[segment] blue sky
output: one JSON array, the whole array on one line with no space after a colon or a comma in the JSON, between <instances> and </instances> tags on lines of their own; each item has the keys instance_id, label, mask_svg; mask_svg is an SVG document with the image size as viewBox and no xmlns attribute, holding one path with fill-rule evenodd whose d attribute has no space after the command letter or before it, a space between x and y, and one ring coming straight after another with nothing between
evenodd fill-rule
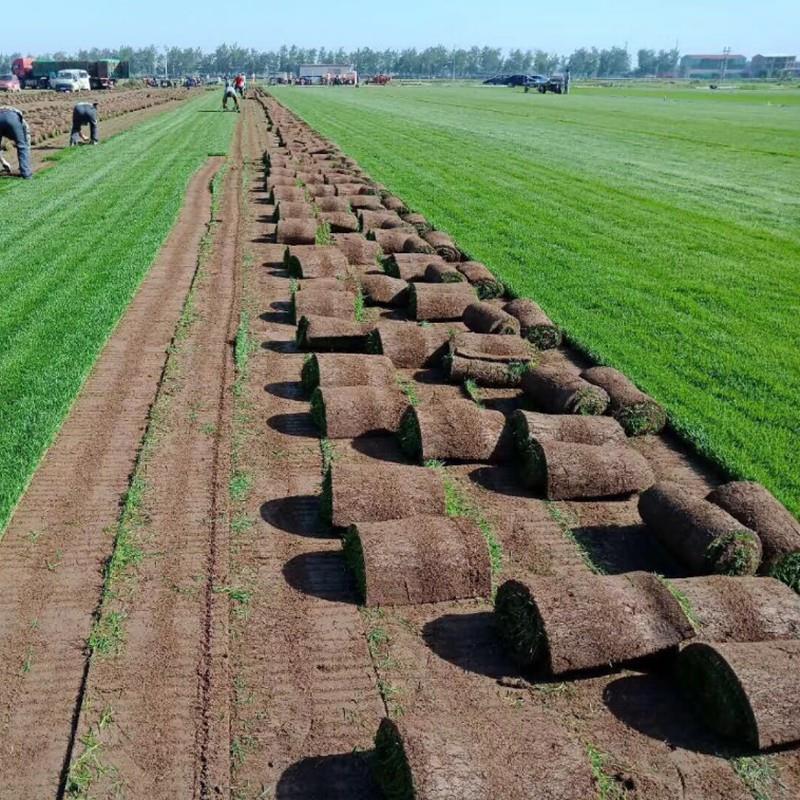
<instances>
[{"instance_id":1,"label":"blue sky","mask_svg":"<svg viewBox=\"0 0 800 800\"><path fill-rule=\"evenodd\" d=\"M85 2L73 7L62 0L41 0L25 10L6 7L0 32L0 52L74 50L82 47L156 44L213 48L222 41L265 50L292 43L304 46L397 48L443 44L447 46L491 45L506 48L537 48L566 54L580 46L626 45L632 53L641 47L670 48L677 41L682 52L718 52L727 45L744 54L789 52L800 55L800 0L671 0L667 2L603 2L599 0L570 0L564 3L547 0L462 0L458 2L435 2L420 0L309 0L271 3L266 0L242 0L232 4L179 0L135 0L131 2Z\"/></svg>"}]
</instances>

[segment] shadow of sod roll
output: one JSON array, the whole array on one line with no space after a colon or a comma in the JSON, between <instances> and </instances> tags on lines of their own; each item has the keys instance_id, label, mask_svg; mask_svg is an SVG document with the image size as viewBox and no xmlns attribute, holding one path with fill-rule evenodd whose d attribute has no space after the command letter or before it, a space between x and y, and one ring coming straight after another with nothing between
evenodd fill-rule
<instances>
[{"instance_id":1,"label":"shadow of sod roll","mask_svg":"<svg viewBox=\"0 0 800 800\"><path fill-rule=\"evenodd\" d=\"M357 386L353 387L321 386L314 390L311 399L311 415L322 436L332 439L356 438L361 436L396 433L404 413L409 406L408 399L395 383L387 387L373 386Z\"/></svg>"},{"instance_id":2,"label":"shadow of sod roll","mask_svg":"<svg viewBox=\"0 0 800 800\"><path fill-rule=\"evenodd\" d=\"M657 576L643 571L613 576L586 574L507 581L499 587L495 602L495 615L500 636L513 656L522 666L553 675L606 668L676 648L682 641L694 635L693 628L676 599Z\"/></svg>"},{"instance_id":3,"label":"shadow of sod roll","mask_svg":"<svg viewBox=\"0 0 800 800\"><path fill-rule=\"evenodd\" d=\"M313 244L306 245L296 245L286 248L284 255L284 266L292 277L314 279L343 277L347 273L348 261L344 254L339 248L332 246L320 246Z\"/></svg>"},{"instance_id":4,"label":"shadow of sod roll","mask_svg":"<svg viewBox=\"0 0 800 800\"><path fill-rule=\"evenodd\" d=\"M461 320L467 307L476 300L475 289L467 283L449 283L439 284L411 283L409 287L409 313L412 318L418 321L428 321Z\"/></svg>"},{"instance_id":5,"label":"shadow of sod roll","mask_svg":"<svg viewBox=\"0 0 800 800\"><path fill-rule=\"evenodd\" d=\"M660 432L666 426L666 413L661 405L648 395L641 391L622 373L610 367L593 367L582 372L581 377L606 391L610 398L610 412L621 424L629 436L636 436Z\"/></svg>"},{"instance_id":6,"label":"shadow of sod roll","mask_svg":"<svg viewBox=\"0 0 800 800\"><path fill-rule=\"evenodd\" d=\"M554 349L562 343L562 335L559 329L536 303L528 299L520 298L511 301L503 306L503 310L514 317L519 321L521 335L541 350Z\"/></svg>"},{"instance_id":7,"label":"shadow of sod roll","mask_svg":"<svg viewBox=\"0 0 800 800\"><path fill-rule=\"evenodd\" d=\"M395 367L389 358L384 356L347 353L329 353L325 354L309 354L305 357L301 372L301 380L304 391L309 395L319 386L329 387L358 386L393 386L395 382Z\"/></svg>"},{"instance_id":8,"label":"shadow of sod roll","mask_svg":"<svg viewBox=\"0 0 800 800\"><path fill-rule=\"evenodd\" d=\"M527 372L523 378L522 385L526 395L532 400L539 410L549 413L564 414L603 415L609 405L609 397L605 391L563 368L556 366L540 366Z\"/></svg>"},{"instance_id":9,"label":"shadow of sod roll","mask_svg":"<svg viewBox=\"0 0 800 800\"><path fill-rule=\"evenodd\" d=\"M800 716L797 712L797 699L800 694L800 640L744 643L692 643L684 648L677 663L677 676L691 703L712 729L742 746L759 750L794 744L800 741Z\"/></svg>"},{"instance_id":10,"label":"shadow of sod roll","mask_svg":"<svg viewBox=\"0 0 800 800\"><path fill-rule=\"evenodd\" d=\"M652 486L640 496L638 506L642 519L663 544L696 575L709 574L747 575L755 573L760 564L762 552L761 542L756 533L745 526L721 508L703 498L695 496L679 484L668 481L661 481Z\"/></svg>"},{"instance_id":11,"label":"shadow of sod roll","mask_svg":"<svg viewBox=\"0 0 800 800\"><path fill-rule=\"evenodd\" d=\"M705 498L722 508L744 525L757 533L762 543L763 558L759 573L774 576L800 594L800 524L794 517L765 487L756 482L734 481L718 487Z\"/></svg>"},{"instance_id":12,"label":"shadow of sod roll","mask_svg":"<svg viewBox=\"0 0 800 800\"><path fill-rule=\"evenodd\" d=\"M349 527L343 538L344 557L353 572L365 606L411 605L471 598L488 598L491 594L491 563L488 543L475 522L467 519L426 514L377 522L356 522Z\"/></svg>"}]
</instances>

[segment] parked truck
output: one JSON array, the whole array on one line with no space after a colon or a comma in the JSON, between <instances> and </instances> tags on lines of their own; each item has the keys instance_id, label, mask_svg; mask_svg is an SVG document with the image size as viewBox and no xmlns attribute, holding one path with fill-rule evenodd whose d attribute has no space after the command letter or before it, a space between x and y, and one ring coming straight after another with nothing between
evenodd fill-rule
<instances>
[{"instance_id":1,"label":"parked truck","mask_svg":"<svg viewBox=\"0 0 800 800\"><path fill-rule=\"evenodd\" d=\"M118 80L127 79L130 75L129 62L112 59L93 61L66 60L62 61L47 61L29 58L18 58L12 62L12 73L17 76L22 88L33 88L46 89L51 88L51 80L60 72L64 70L82 70L88 72L91 89L111 89Z\"/></svg>"}]
</instances>

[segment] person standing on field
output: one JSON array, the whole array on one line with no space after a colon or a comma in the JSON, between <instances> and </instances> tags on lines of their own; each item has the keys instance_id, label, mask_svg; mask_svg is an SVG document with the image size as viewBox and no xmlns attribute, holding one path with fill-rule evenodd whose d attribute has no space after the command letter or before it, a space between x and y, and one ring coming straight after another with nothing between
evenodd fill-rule
<instances>
[{"instance_id":1,"label":"person standing on field","mask_svg":"<svg viewBox=\"0 0 800 800\"><path fill-rule=\"evenodd\" d=\"M0 106L0 148L3 138L13 140L16 146L20 176L25 179L29 179L33 176L30 164L30 133L22 111L16 108L8 106ZM4 172L11 173L11 165L0 155L0 166Z\"/></svg>"},{"instance_id":2,"label":"person standing on field","mask_svg":"<svg viewBox=\"0 0 800 800\"><path fill-rule=\"evenodd\" d=\"M85 124L90 126L91 143L96 145L99 141L98 112L97 114L98 103L80 102L73 107L72 128L70 140L70 146L74 146L78 145L80 141L86 142L90 140L82 133L82 128Z\"/></svg>"},{"instance_id":3,"label":"person standing on field","mask_svg":"<svg viewBox=\"0 0 800 800\"><path fill-rule=\"evenodd\" d=\"M226 79L223 98L223 111L227 110L227 105L229 98L233 100L234 105L237 112L240 111L238 98L237 97L236 90L230 79Z\"/></svg>"}]
</instances>

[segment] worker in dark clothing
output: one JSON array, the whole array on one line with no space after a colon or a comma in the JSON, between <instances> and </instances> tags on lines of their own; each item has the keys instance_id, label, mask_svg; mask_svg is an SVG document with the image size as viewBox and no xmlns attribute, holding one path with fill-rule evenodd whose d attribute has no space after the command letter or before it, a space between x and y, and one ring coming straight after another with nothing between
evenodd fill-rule
<instances>
[{"instance_id":1,"label":"worker in dark clothing","mask_svg":"<svg viewBox=\"0 0 800 800\"><path fill-rule=\"evenodd\" d=\"M70 146L78 145L81 141L86 142L91 140L91 144L97 144L99 140L98 115L97 109L99 103L80 102L73 107L72 128L70 140ZM85 124L90 126L90 140L82 133L82 128Z\"/></svg>"},{"instance_id":2,"label":"worker in dark clothing","mask_svg":"<svg viewBox=\"0 0 800 800\"><path fill-rule=\"evenodd\" d=\"M239 102L233 82L229 79L226 80L223 98L223 111L227 110L227 104L229 99L232 99L235 106L236 111L240 112Z\"/></svg>"},{"instance_id":3,"label":"worker in dark clothing","mask_svg":"<svg viewBox=\"0 0 800 800\"><path fill-rule=\"evenodd\" d=\"M16 108L7 106L0 106L0 152L2 148L2 140L6 138L14 141L17 151L20 176L26 179L32 178L32 172L30 164L30 133L22 111ZM11 173L11 166L0 154L0 166L6 173Z\"/></svg>"}]
</instances>

